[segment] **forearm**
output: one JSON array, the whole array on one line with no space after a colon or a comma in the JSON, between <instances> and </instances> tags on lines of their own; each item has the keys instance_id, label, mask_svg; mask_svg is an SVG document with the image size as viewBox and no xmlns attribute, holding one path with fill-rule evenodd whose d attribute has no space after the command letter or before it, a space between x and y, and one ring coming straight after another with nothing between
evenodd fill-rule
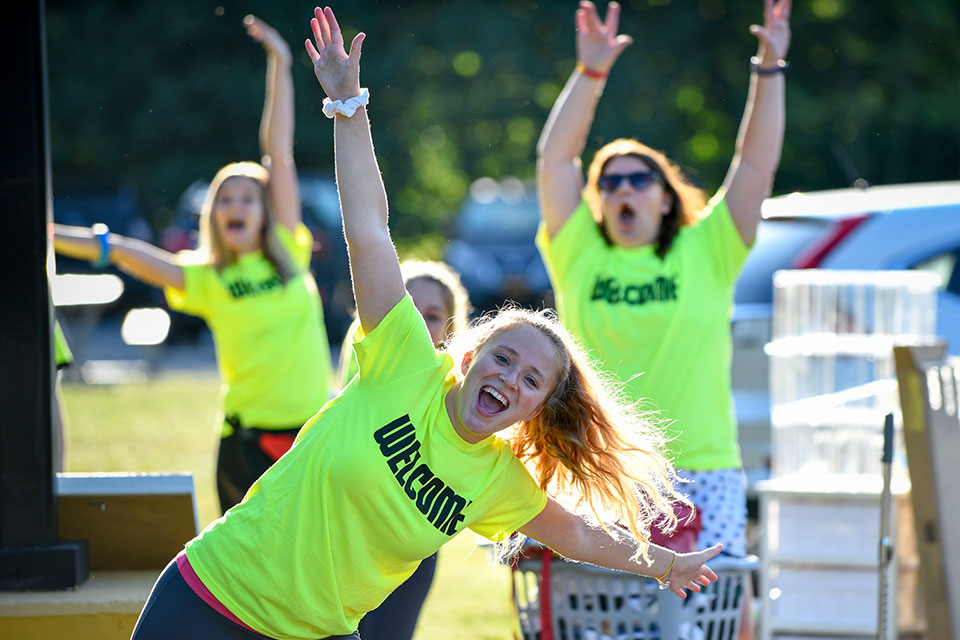
<instances>
[{"instance_id":1,"label":"forearm","mask_svg":"<svg viewBox=\"0 0 960 640\"><path fill-rule=\"evenodd\" d=\"M581 201L584 179L580 157L584 149L596 108L604 83L604 79L590 77L577 70L572 74L552 110L538 144L537 173L537 183L541 212L548 234L552 238L564 225Z\"/></svg>"},{"instance_id":2,"label":"forearm","mask_svg":"<svg viewBox=\"0 0 960 640\"><path fill-rule=\"evenodd\" d=\"M183 289L184 284L183 270L174 260L172 254L140 240L130 238L111 233L106 237L109 248L109 263L138 279L157 287L172 286ZM55 225L54 245L57 252L70 257L85 260L97 260L101 253L100 242L89 229L82 227L73 227L62 225Z\"/></svg>"},{"instance_id":3,"label":"forearm","mask_svg":"<svg viewBox=\"0 0 960 640\"><path fill-rule=\"evenodd\" d=\"M301 222L301 205L298 178L293 156L294 104L292 80L289 60L273 52L268 52L267 84L263 116L261 123L261 147L270 171L269 191L271 208L276 222L292 230Z\"/></svg>"},{"instance_id":4,"label":"forearm","mask_svg":"<svg viewBox=\"0 0 960 640\"><path fill-rule=\"evenodd\" d=\"M571 75L551 111L538 143L537 152L541 161L556 162L578 162L586 144L597 106L605 84L605 79L588 77L576 69Z\"/></svg>"},{"instance_id":5,"label":"forearm","mask_svg":"<svg viewBox=\"0 0 960 640\"><path fill-rule=\"evenodd\" d=\"M56 252L65 256L77 259L91 261L96 260L100 254L100 246L99 241L93 234L90 228L54 224L54 247Z\"/></svg>"},{"instance_id":6,"label":"forearm","mask_svg":"<svg viewBox=\"0 0 960 640\"><path fill-rule=\"evenodd\" d=\"M366 107L360 107L352 117L336 116L334 131L336 178L343 217L344 232L348 243L362 241L363 235L373 229L386 229L388 222L388 210L386 194L373 146Z\"/></svg>"},{"instance_id":7,"label":"forearm","mask_svg":"<svg viewBox=\"0 0 960 640\"><path fill-rule=\"evenodd\" d=\"M609 528L608 532L601 528L589 526L584 522L581 531L567 544L556 545L552 548L562 555L571 559L595 565L629 572L644 576L657 578L667 574L674 557L674 552L651 543L648 547L649 563L641 559L633 560L639 549L639 543L626 532L622 532L615 528Z\"/></svg>"},{"instance_id":8,"label":"forearm","mask_svg":"<svg viewBox=\"0 0 960 640\"><path fill-rule=\"evenodd\" d=\"M747 102L738 134L735 157L743 164L767 178L772 186L772 180L780 161L785 127L785 78L783 73L762 76L755 73L751 75ZM762 66L772 66L772 64L761 63Z\"/></svg>"},{"instance_id":9,"label":"forearm","mask_svg":"<svg viewBox=\"0 0 960 640\"><path fill-rule=\"evenodd\" d=\"M275 54L268 54L264 107L260 128L260 140L262 153L270 157L272 162L283 160L292 154L294 127L294 101L292 75L289 63L282 60Z\"/></svg>"}]
</instances>

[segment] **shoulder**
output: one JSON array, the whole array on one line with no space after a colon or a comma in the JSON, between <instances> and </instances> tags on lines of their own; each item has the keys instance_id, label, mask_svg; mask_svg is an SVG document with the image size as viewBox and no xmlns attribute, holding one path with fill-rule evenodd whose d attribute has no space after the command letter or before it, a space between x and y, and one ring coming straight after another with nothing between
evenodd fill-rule
<instances>
[{"instance_id":1,"label":"shoulder","mask_svg":"<svg viewBox=\"0 0 960 640\"><path fill-rule=\"evenodd\" d=\"M541 224L536 237L536 244L548 267L556 271L556 275L564 275L567 271L566 266L573 262L582 260L607 246L600 228L593 216L586 201L582 200L576 210L553 237L549 236L545 224Z\"/></svg>"}]
</instances>

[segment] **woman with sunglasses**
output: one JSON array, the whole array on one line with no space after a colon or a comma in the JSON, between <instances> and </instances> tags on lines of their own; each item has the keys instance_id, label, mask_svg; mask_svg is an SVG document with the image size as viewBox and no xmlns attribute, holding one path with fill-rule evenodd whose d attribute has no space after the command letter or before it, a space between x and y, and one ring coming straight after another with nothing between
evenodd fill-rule
<instances>
[{"instance_id":1,"label":"woman with sunglasses","mask_svg":"<svg viewBox=\"0 0 960 640\"><path fill-rule=\"evenodd\" d=\"M662 153L632 139L616 140L599 149L584 178L580 159L605 82L618 56L633 42L630 36L617 34L620 6L611 1L604 22L592 2L581 2L575 17L578 64L554 106L538 143L537 179L543 219L537 242L549 270L562 322L625 384L633 399L650 398L671 422L672 444L680 474L694 481L685 486L700 514L699 545L722 542L727 553L745 555L745 489L731 397L729 319L735 282L756 234L762 200L769 195L781 153L785 116L785 60L790 40L790 0L765 0L764 25L749 28L759 41L759 52L750 62L749 92L733 158L723 185L709 202Z\"/></svg>"}]
</instances>

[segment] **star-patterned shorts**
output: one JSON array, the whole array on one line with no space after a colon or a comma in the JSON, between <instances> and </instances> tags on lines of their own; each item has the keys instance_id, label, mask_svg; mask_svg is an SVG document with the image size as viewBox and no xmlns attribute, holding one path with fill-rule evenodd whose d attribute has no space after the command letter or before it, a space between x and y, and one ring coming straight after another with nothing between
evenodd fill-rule
<instances>
[{"instance_id":1,"label":"star-patterned shorts","mask_svg":"<svg viewBox=\"0 0 960 640\"><path fill-rule=\"evenodd\" d=\"M720 541L723 545L725 554L741 557L746 555L746 532L747 516L746 493L746 479L741 469L723 469L700 471L677 469L678 475L691 481L678 484L678 490L688 496L699 512L702 526L698 539L698 548L710 547Z\"/></svg>"}]
</instances>

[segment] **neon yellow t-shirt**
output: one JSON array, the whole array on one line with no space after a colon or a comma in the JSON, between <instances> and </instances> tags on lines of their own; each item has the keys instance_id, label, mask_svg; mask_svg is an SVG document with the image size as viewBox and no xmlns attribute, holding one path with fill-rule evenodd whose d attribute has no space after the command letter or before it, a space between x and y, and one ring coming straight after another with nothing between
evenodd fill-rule
<instances>
[{"instance_id":1,"label":"neon yellow t-shirt","mask_svg":"<svg viewBox=\"0 0 960 640\"><path fill-rule=\"evenodd\" d=\"M353 346L363 335L359 318L355 318L351 323L342 342L340 352L338 372L338 381L341 389L347 385L356 374L358 370L358 365Z\"/></svg>"},{"instance_id":2,"label":"neon yellow t-shirt","mask_svg":"<svg viewBox=\"0 0 960 640\"><path fill-rule=\"evenodd\" d=\"M54 335L55 363L58 368L71 364L73 361L73 356L62 330L59 321L55 321L54 326Z\"/></svg>"},{"instance_id":3,"label":"neon yellow t-shirt","mask_svg":"<svg viewBox=\"0 0 960 640\"><path fill-rule=\"evenodd\" d=\"M681 228L664 260L656 256L654 244L632 249L607 244L585 201L551 240L542 224L536 241L548 269L556 297L559 315L567 328L582 341L600 363L626 384L631 400L648 399L669 421L668 434L676 438L669 443L678 466L693 470L735 468L741 465L730 383L731 340L729 323L735 282L748 251L733 222L721 191L708 202L707 215L694 225Z\"/></svg>"},{"instance_id":4,"label":"neon yellow t-shirt","mask_svg":"<svg viewBox=\"0 0 960 640\"><path fill-rule=\"evenodd\" d=\"M535 517L546 505L546 497L504 441L492 436L476 444L467 443L455 432L443 400L455 382L452 358L434 351L425 323L407 294L369 334L355 344L360 373L302 429L293 447L253 485L244 500L187 545L187 558L206 587L236 616L257 631L278 639L307 639L352 633L365 613L375 608L429 556L465 527L494 540L503 539Z\"/></svg>"},{"instance_id":5,"label":"neon yellow t-shirt","mask_svg":"<svg viewBox=\"0 0 960 640\"><path fill-rule=\"evenodd\" d=\"M322 303L314 280L308 269L312 240L310 232L302 223L293 233L279 224L275 229L278 238L301 270L284 285L272 265L260 251L244 255L219 272L210 264L196 264L193 252L177 254L186 279L184 291L167 286L164 293L171 308L203 318L213 333L222 383L222 406L226 415L237 415L245 426L261 428L291 428L301 425L329 400L331 377L331 359L323 320Z\"/></svg>"}]
</instances>

